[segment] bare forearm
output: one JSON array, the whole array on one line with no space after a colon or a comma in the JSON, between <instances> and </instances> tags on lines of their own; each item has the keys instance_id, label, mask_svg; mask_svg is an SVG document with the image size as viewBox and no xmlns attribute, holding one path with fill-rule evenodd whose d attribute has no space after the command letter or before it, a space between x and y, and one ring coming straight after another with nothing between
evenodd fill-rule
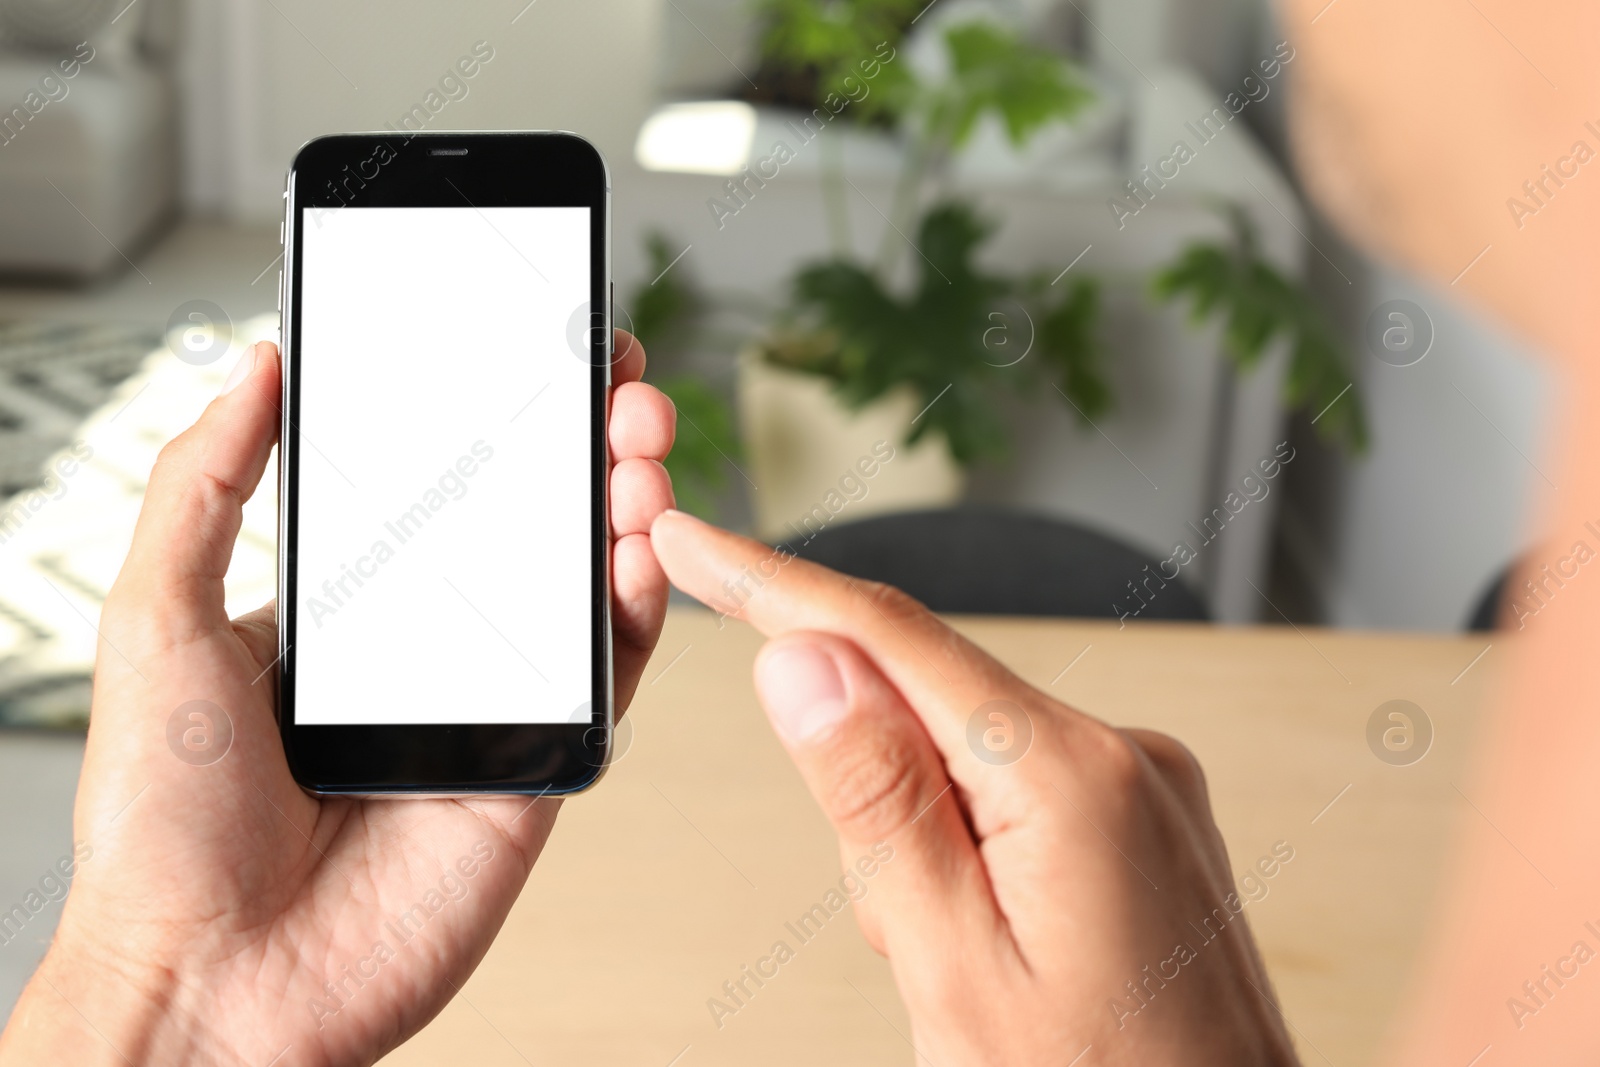
<instances>
[{"instance_id":1,"label":"bare forearm","mask_svg":"<svg viewBox=\"0 0 1600 1067\"><path fill-rule=\"evenodd\" d=\"M1459 785L1472 801L1460 804L1461 849L1447 886L1440 928L1413 997L1415 1007L1394 1063L1464 1065L1489 1047L1514 1050L1517 1062L1592 1062L1600 1049L1600 965L1590 963L1600 949L1600 857L1589 842L1600 815L1594 772L1600 756L1600 658L1593 649L1600 630L1600 572L1579 565L1576 576L1555 585L1540 567L1566 559L1571 571L1581 541L1590 555L1600 551L1600 540L1585 524L1600 526L1600 431L1586 427L1574 436L1569 467L1551 471L1563 495L1532 562L1533 578L1545 581L1542 602L1517 643L1496 642L1495 649L1512 657L1510 677L1479 744L1481 772ZM1573 392L1572 409L1588 411L1600 394L1592 385ZM1529 599L1519 574L1508 596Z\"/></svg>"},{"instance_id":2,"label":"bare forearm","mask_svg":"<svg viewBox=\"0 0 1600 1067\"><path fill-rule=\"evenodd\" d=\"M1600 950L1600 860L1588 842L1600 817L1594 767L1600 756L1600 660L1593 647L1600 630L1600 569L1583 565L1600 550L1600 428L1593 421L1600 334L1589 291L1600 268L1600 199L1585 185L1550 198L1563 179L1523 202L1558 150L1591 157L1600 75L1584 50L1600 30L1600 7L1577 0L1548 0L1519 25L1514 49L1484 9L1469 14L1442 0L1383 5L1281 0L1288 37L1299 50L1290 126L1301 174L1322 212L1369 249L1433 278L1440 291L1464 294L1539 347L1562 377L1551 392L1566 417L1541 420L1553 437L1535 458L1534 489L1553 493L1533 518L1543 538L1532 562L1541 583L1537 615L1518 639L1494 638L1494 658L1511 660L1510 682L1488 717L1477 773L1455 784L1462 836L1454 868L1444 883L1436 928L1390 1063L1591 1062L1600 1047L1600 973L1579 977ZM1444 145L1465 163L1441 180L1428 167ZM1512 583L1527 603L1523 574Z\"/></svg>"}]
</instances>

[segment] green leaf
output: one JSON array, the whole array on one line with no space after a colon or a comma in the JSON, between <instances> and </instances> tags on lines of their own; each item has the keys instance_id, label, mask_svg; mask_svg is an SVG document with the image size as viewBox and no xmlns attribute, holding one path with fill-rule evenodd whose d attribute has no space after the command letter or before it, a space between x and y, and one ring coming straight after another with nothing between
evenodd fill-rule
<instances>
[{"instance_id":1,"label":"green leaf","mask_svg":"<svg viewBox=\"0 0 1600 1067\"><path fill-rule=\"evenodd\" d=\"M1069 287L1061 300L1040 319L1036 343L1042 360L1057 374L1054 384L1075 408L1081 422L1088 423L1110 411L1113 405L1112 389L1101 369L1102 350L1098 340L1099 284L1093 278L1082 277Z\"/></svg>"},{"instance_id":2,"label":"green leaf","mask_svg":"<svg viewBox=\"0 0 1600 1067\"><path fill-rule=\"evenodd\" d=\"M908 430L907 445L941 434L953 459L963 464L1006 454L1009 436L998 402L1005 391L1022 388L1038 394L1039 376L1047 374L1090 419L1109 409L1112 392L1101 372L1098 338L1098 288L1086 279L1065 289L1057 302L1042 298L1034 342L1041 355L1019 363L1004 357L997 344L1010 342L1011 310L1024 296L1015 282L983 271L976 263L977 251L992 232L992 225L964 203L944 203L928 211L917 230L916 280L907 294L892 293L871 272L854 263L836 260L810 265L797 275L794 292L797 321L768 340L763 350L768 361L823 376L834 383L836 396L848 407L858 409L903 386L912 390L920 413Z\"/></svg>"},{"instance_id":3,"label":"green leaf","mask_svg":"<svg viewBox=\"0 0 1600 1067\"><path fill-rule=\"evenodd\" d=\"M1243 373L1255 368L1278 337L1289 339L1290 360L1282 397L1287 407L1311 414L1324 440L1340 442L1353 454L1365 452L1369 436L1360 397L1347 368L1342 344L1306 289L1261 258L1243 214L1233 211L1234 238L1231 244L1200 242L1191 244L1153 278L1151 288L1157 298L1167 302L1187 299L1196 324L1223 317L1223 349Z\"/></svg>"},{"instance_id":4,"label":"green leaf","mask_svg":"<svg viewBox=\"0 0 1600 1067\"><path fill-rule=\"evenodd\" d=\"M729 467L742 457L730 403L720 391L696 375L680 374L653 381L674 403L679 417L675 444L664 462L673 483L679 508L713 520L714 494L727 485ZM676 241L657 231L646 236L647 273L655 281L639 286L631 296L631 321L622 321L656 358L694 345L707 304L685 264L668 269L681 248Z\"/></svg>"},{"instance_id":5,"label":"green leaf","mask_svg":"<svg viewBox=\"0 0 1600 1067\"><path fill-rule=\"evenodd\" d=\"M674 242L661 232L653 231L646 236L649 275L657 280L636 289L626 310L630 318L617 324L630 329L647 349L655 348L658 355L687 342L705 305L705 300L690 280L686 268L667 269L676 255Z\"/></svg>"},{"instance_id":6,"label":"green leaf","mask_svg":"<svg viewBox=\"0 0 1600 1067\"><path fill-rule=\"evenodd\" d=\"M817 105L831 92L851 98L853 104L841 114L857 122L883 115L898 117L916 91L915 79L910 69L894 51L924 0L759 0L755 7L765 26L760 45L764 63L811 76L815 78Z\"/></svg>"},{"instance_id":7,"label":"green leaf","mask_svg":"<svg viewBox=\"0 0 1600 1067\"><path fill-rule=\"evenodd\" d=\"M713 494L727 485L731 465L742 460L742 451L728 403L720 393L701 379L688 375L678 375L658 380L655 385L671 399L677 410L678 428L673 448L664 462L673 484L678 507L702 518L713 519Z\"/></svg>"},{"instance_id":8,"label":"green leaf","mask_svg":"<svg viewBox=\"0 0 1600 1067\"><path fill-rule=\"evenodd\" d=\"M951 27L944 34L952 68L951 84L947 89L951 147L961 147L984 114L992 113L999 116L1013 145L1020 147L1040 128L1054 121L1069 119L1094 99L1094 94L1079 78L1073 66L1059 55L1025 41L1018 33L989 21L981 19Z\"/></svg>"},{"instance_id":9,"label":"green leaf","mask_svg":"<svg viewBox=\"0 0 1600 1067\"><path fill-rule=\"evenodd\" d=\"M1192 300L1191 321L1197 324L1206 321L1227 297L1234 281L1230 250L1213 244L1194 244L1187 247L1175 262L1156 274L1151 285L1157 298L1168 301L1187 293Z\"/></svg>"}]
</instances>

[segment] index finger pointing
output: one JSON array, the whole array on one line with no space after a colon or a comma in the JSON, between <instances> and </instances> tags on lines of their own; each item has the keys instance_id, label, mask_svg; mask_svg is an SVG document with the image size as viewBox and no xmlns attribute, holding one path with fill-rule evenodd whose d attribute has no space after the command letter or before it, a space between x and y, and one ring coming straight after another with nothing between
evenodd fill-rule
<instances>
[{"instance_id":1,"label":"index finger pointing","mask_svg":"<svg viewBox=\"0 0 1600 1067\"><path fill-rule=\"evenodd\" d=\"M650 532L655 553L672 583L725 616L744 620L769 637L799 630L825 631L850 638L878 664L920 717L953 774L964 785L984 765L968 743L968 722L978 707L1000 698L1020 704L1028 714L1046 707L1059 709L977 646L964 639L916 601L892 587L855 579L674 511L666 511L656 519Z\"/></svg>"}]
</instances>

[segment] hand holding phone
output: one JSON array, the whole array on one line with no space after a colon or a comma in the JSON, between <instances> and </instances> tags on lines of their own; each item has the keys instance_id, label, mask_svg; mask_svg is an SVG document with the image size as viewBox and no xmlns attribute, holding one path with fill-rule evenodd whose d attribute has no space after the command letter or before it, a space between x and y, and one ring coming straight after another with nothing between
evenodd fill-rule
<instances>
[{"instance_id":1,"label":"hand holding phone","mask_svg":"<svg viewBox=\"0 0 1600 1067\"><path fill-rule=\"evenodd\" d=\"M89 733L75 810L72 885L51 949L19 1001L0 1045L0 1061L122 1064L117 1048L143 1062L269 1062L292 1046L284 1062L370 1063L424 1025L449 1000L488 947L545 842L560 800L501 796L427 802L311 797L290 777L275 721L272 666L278 653L274 604L231 622L223 612L223 583L245 500L257 489L279 426L280 366L276 347L264 342L244 354L245 375L162 453L150 482L129 558L105 603ZM611 478L628 499L611 510L612 614L616 640L616 698L619 714L627 705L665 617L666 581L649 548L648 523L673 500L661 460L672 444L673 411L665 397L639 382L645 355L627 334L618 334L609 427Z\"/></svg>"}]
</instances>

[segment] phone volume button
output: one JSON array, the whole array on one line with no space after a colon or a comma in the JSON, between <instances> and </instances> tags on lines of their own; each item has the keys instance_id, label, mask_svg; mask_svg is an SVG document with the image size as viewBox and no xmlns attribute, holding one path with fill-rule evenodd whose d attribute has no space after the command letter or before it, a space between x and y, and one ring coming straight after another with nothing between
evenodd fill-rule
<instances>
[{"instance_id":1,"label":"phone volume button","mask_svg":"<svg viewBox=\"0 0 1600 1067\"><path fill-rule=\"evenodd\" d=\"M281 316L283 308L284 284L284 276L281 270L278 273L278 292L277 309Z\"/></svg>"}]
</instances>

